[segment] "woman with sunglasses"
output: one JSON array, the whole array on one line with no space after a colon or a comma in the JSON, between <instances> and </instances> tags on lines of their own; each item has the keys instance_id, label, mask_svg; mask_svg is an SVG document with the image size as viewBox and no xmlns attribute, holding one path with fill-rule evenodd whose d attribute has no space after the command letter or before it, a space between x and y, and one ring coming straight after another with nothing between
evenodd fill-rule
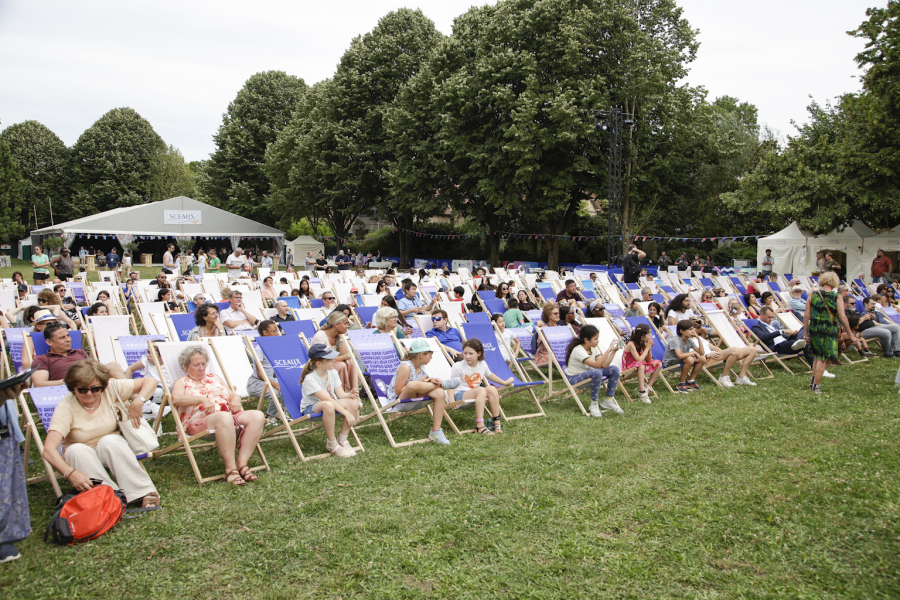
<instances>
[{"instance_id":1,"label":"woman with sunglasses","mask_svg":"<svg viewBox=\"0 0 900 600\"><path fill-rule=\"evenodd\" d=\"M495 298L503 300L504 306L508 308L507 302L511 296L510 293L510 288L508 283L501 282L498 286L495 292Z\"/></svg>"},{"instance_id":2,"label":"woman with sunglasses","mask_svg":"<svg viewBox=\"0 0 900 600\"><path fill-rule=\"evenodd\" d=\"M517 294L518 307L522 312L526 312L534 310L537 308L529 299L527 292L524 290L519 290Z\"/></svg>"},{"instance_id":3,"label":"woman with sunglasses","mask_svg":"<svg viewBox=\"0 0 900 600\"><path fill-rule=\"evenodd\" d=\"M113 379L109 371L96 360L88 359L71 364L63 380L69 392L56 408L51 419L42 457L80 492L93 487L92 479L98 480L124 492L129 503L142 499L143 508L159 506L160 497L147 472L141 467L126 440L119 432L117 413L110 398L116 398L128 403L128 420L122 425L137 428L142 418L142 407L147 398L152 397L158 383L151 376L140 379ZM57 450L62 443L62 454Z\"/></svg>"}]
</instances>

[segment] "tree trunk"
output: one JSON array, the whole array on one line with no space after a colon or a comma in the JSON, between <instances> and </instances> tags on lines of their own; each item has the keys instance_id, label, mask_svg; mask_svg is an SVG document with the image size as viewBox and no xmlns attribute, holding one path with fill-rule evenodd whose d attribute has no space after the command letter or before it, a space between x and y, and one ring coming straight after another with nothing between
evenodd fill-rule
<instances>
[{"instance_id":1,"label":"tree trunk","mask_svg":"<svg viewBox=\"0 0 900 600\"><path fill-rule=\"evenodd\" d=\"M488 230L487 235L488 239L490 267L495 268L499 267L500 263L499 256L500 234L496 233L501 226L501 218L491 211L488 216L487 222Z\"/></svg>"},{"instance_id":2,"label":"tree trunk","mask_svg":"<svg viewBox=\"0 0 900 600\"><path fill-rule=\"evenodd\" d=\"M561 240L557 239L552 239L547 242L548 246L548 269L553 270L558 270L558 260L560 244Z\"/></svg>"},{"instance_id":3,"label":"tree trunk","mask_svg":"<svg viewBox=\"0 0 900 600\"><path fill-rule=\"evenodd\" d=\"M635 161L637 156L638 150L634 145L634 127L630 126L627 133L628 139L629 156L627 161L624 166L620 221L622 230L622 238L621 242L620 255L624 256L626 247L630 244L633 237L635 206L630 197L630 191ZM625 105L627 113L635 114L636 104L633 100L630 105L626 99Z\"/></svg>"}]
</instances>

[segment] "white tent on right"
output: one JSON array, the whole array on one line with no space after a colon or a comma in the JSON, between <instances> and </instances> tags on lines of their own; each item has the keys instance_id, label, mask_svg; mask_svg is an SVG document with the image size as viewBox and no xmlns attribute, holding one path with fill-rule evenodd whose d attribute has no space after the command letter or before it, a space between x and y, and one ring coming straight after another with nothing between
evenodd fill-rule
<instances>
[{"instance_id":1,"label":"white tent on right","mask_svg":"<svg viewBox=\"0 0 900 600\"><path fill-rule=\"evenodd\" d=\"M863 244L862 271L867 277L866 282L870 281L871 267L872 262L876 257L877 250L881 249L891 259L894 273L900 271L898 264L900 261L900 224L889 231L864 239Z\"/></svg>"},{"instance_id":2,"label":"white tent on right","mask_svg":"<svg viewBox=\"0 0 900 600\"><path fill-rule=\"evenodd\" d=\"M875 231L859 220L856 220L842 231L836 229L829 233L809 239L807 244L808 248L806 268L808 274L817 270L816 261L816 253L832 252L844 268L844 272L840 274L849 280L857 277L861 274L868 274L868 266L863 263L864 239L869 238L875 235Z\"/></svg>"},{"instance_id":3,"label":"white tent on right","mask_svg":"<svg viewBox=\"0 0 900 600\"><path fill-rule=\"evenodd\" d=\"M772 250L772 258L774 259L773 272L781 274L788 274L807 275L806 263L807 245L808 240L813 239L813 234L802 230L795 220L785 228L771 235L758 240L757 253L757 269L761 268L766 249Z\"/></svg>"}]
</instances>

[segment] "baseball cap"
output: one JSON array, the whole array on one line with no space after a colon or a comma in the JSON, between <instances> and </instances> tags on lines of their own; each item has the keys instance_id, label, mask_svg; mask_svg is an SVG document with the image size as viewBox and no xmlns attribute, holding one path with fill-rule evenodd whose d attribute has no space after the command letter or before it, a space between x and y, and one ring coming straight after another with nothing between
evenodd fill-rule
<instances>
[{"instance_id":1,"label":"baseball cap","mask_svg":"<svg viewBox=\"0 0 900 600\"><path fill-rule=\"evenodd\" d=\"M17 286L17 290L21 292L23 291L27 291L28 290L28 286L24 284L20 284Z\"/></svg>"},{"instance_id":2,"label":"baseball cap","mask_svg":"<svg viewBox=\"0 0 900 600\"><path fill-rule=\"evenodd\" d=\"M308 353L309 359L334 359L341 355L324 344L318 343L310 346Z\"/></svg>"},{"instance_id":3,"label":"baseball cap","mask_svg":"<svg viewBox=\"0 0 900 600\"><path fill-rule=\"evenodd\" d=\"M598 300L594 300L596 301L591 302L589 306L589 312L592 312L597 309L601 310L605 310L605 308L602 302Z\"/></svg>"},{"instance_id":4,"label":"baseball cap","mask_svg":"<svg viewBox=\"0 0 900 600\"><path fill-rule=\"evenodd\" d=\"M408 350L409 354L416 354L426 352L432 352L433 350L429 343L425 339L419 338L415 338L412 342Z\"/></svg>"},{"instance_id":5,"label":"baseball cap","mask_svg":"<svg viewBox=\"0 0 900 600\"><path fill-rule=\"evenodd\" d=\"M59 319L54 315L48 309L43 309L35 312L33 320L34 323L50 321L56 321Z\"/></svg>"}]
</instances>

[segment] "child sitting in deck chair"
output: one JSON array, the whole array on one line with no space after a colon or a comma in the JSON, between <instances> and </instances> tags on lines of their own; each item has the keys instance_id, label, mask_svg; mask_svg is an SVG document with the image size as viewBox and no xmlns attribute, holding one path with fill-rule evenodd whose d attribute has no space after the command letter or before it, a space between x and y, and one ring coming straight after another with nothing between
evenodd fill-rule
<instances>
[{"instance_id":1,"label":"child sitting in deck chair","mask_svg":"<svg viewBox=\"0 0 900 600\"><path fill-rule=\"evenodd\" d=\"M329 349L325 344L313 344L308 351L309 360L301 373L300 382L302 386L301 416L322 413L322 422L327 440L326 449L337 457L346 458L355 456L355 452L348 441L348 435L351 427L356 424L360 407L358 388L354 388L348 393L343 389L340 378L334 367L334 360L340 353ZM335 413L342 415L343 421L339 436L335 440Z\"/></svg>"},{"instance_id":2,"label":"child sitting in deck chair","mask_svg":"<svg viewBox=\"0 0 900 600\"><path fill-rule=\"evenodd\" d=\"M505 381L501 379L492 373L484 360L484 348L480 340L472 338L463 343L463 354L464 360L454 364L451 370L451 377L459 379L459 385L454 392L454 401L475 400L475 433L490 435L503 432L500 415L499 394L496 388L487 384L487 379L506 387L515 381L512 377ZM485 427L483 418L485 403L489 405L492 417L493 431Z\"/></svg>"},{"instance_id":3,"label":"child sitting in deck chair","mask_svg":"<svg viewBox=\"0 0 900 600\"><path fill-rule=\"evenodd\" d=\"M497 328L500 332L498 337L501 335L506 344L502 343L500 339L497 340L498 346L504 359L508 364L518 352L520 346L520 342L511 331L507 330L507 324L505 320L505 316L498 313L491 316L491 320L497 324ZM512 353L512 357L507 349L507 344ZM511 301L515 301L513 298Z\"/></svg>"},{"instance_id":4,"label":"child sitting in deck chair","mask_svg":"<svg viewBox=\"0 0 900 600\"><path fill-rule=\"evenodd\" d=\"M638 375L639 401L650 404L649 393L646 388L646 375L650 374L649 384L651 388L662 368L662 361L652 359L652 349L654 342L649 326L645 324L640 324L635 327L628 342L625 346L623 356L623 369L628 370L636 367Z\"/></svg>"},{"instance_id":5,"label":"child sitting in deck chair","mask_svg":"<svg viewBox=\"0 0 900 600\"><path fill-rule=\"evenodd\" d=\"M611 364L614 358L619 345L618 341L613 341L605 352L599 351L599 331L595 325L587 325L582 328L577 337L572 338L566 350L566 374L570 383L575 384L588 379L591 381L589 389L591 398L590 413L593 417L602 417L601 407L621 414L625 412L619 406L614 397L620 374L619 368ZM601 404L599 401L599 393L604 376L607 380L606 398Z\"/></svg>"},{"instance_id":6,"label":"child sitting in deck chair","mask_svg":"<svg viewBox=\"0 0 900 600\"><path fill-rule=\"evenodd\" d=\"M683 364L676 393L688 393L701 388L696 382L696 377L706 363L706 358L703 353L703 349L694 338L697 334L695 329L695 325L692 321L685 319L677 322L677 336L670 339L667 343L663 364L665 368Z\"/></svg>"},{"instance_id":7,"label":"child sitting in deck chair","mask_svg":"<svg viewBox=\"0 0 900 600\"><path fill-rule=\"evenodd\" d=\"M512 328L525 326L525 317L523 313L519 308L518 299L511 297L507 301L507 309L502 316L506 326Z\"/></svg>"},{"instance_id":8,"label":"child sitting in deck chair","mask_svg":"<svg viewBox=\"0 0 900 600\"><path fill-rule=\"evenodd\" d=\"M410 347L406 359L401 362L388 388L388 402L412 398L429 397L434 399L432 426L428 439L443 445L451 445L441 428L445 407L445 401L446 395L443 389L455 389L461 382L457 379L450 379L443 383L440 379L429 377L421 367L430 362L433 354L431 347L425 339L414 339Z\"/></svg>"},{"instance_id":9,"label":"child sitting in deck chair","mask_svg":"<svg viewBox=\"0 0 900 600\"><path fill-rule=\"evenodd\" d=\"M710 360L725 360L723 372L719 379L723 387L730 388L739 385L757 386L757 384L748 378L748 372L758 353L755 347L747 346L740 348L728 348L723 350L708 341L708 333L705 327L695 325L697 335L705 340L710 350L707 355ZM739 360L741 364L739 374L734 383L731 382L730 375L732 368Z\"/></svg>"}]
</instances>

